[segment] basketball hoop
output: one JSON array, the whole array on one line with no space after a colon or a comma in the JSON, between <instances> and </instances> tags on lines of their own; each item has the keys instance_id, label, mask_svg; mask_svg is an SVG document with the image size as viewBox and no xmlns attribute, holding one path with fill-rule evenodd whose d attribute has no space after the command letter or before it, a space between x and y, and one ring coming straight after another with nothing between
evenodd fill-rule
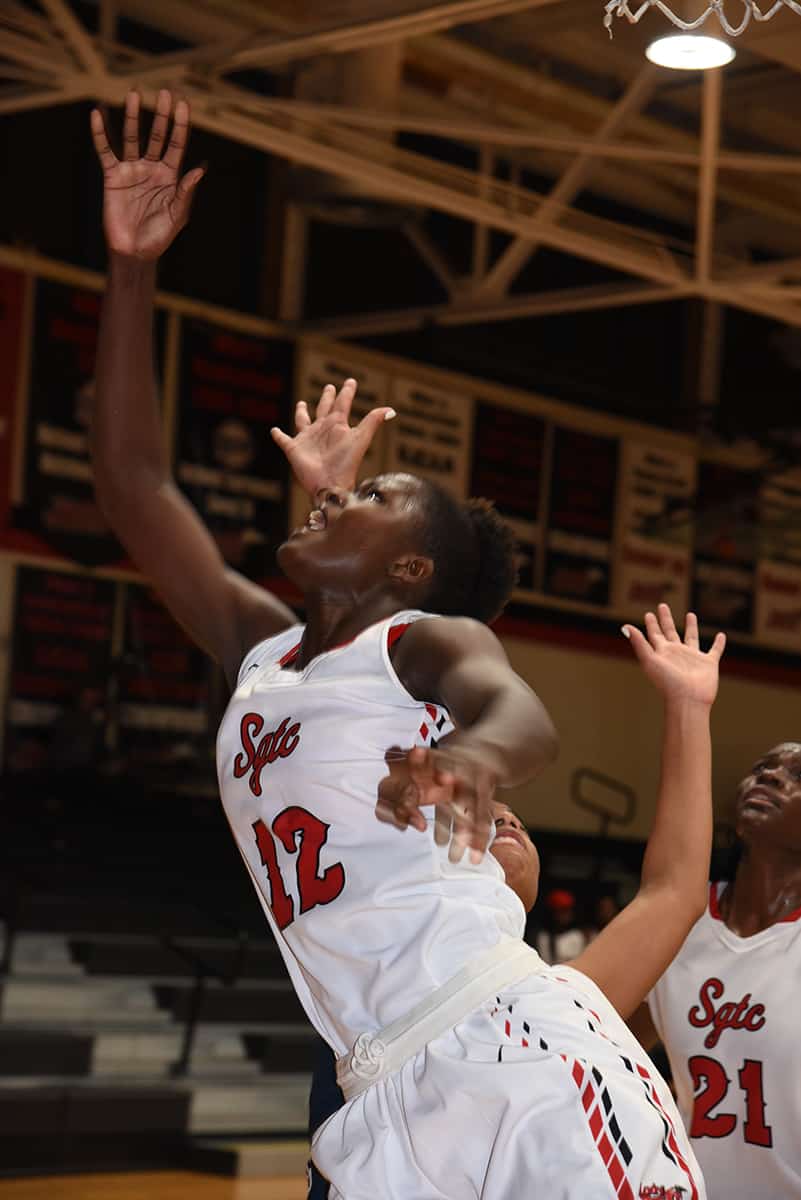
<instances>
[{"instance_id":1,"label":"basketball hoop","mask_svg":"<svg viewBox=\"0 0 801 1200\"><path fill-rule=\"evenodd\" d=\"M637 24L649 9L656 8L683 32L691 32L702 26L712 14L716 15L722 28L729 37L736 37L743 33L753 19L758 22L768 21L785 6L801 17L801 5L794 0L777 0L764 12L754 0L708 0L706 9L693 20L686 20L674 12L664 0L642 0L639 4L634 0L634 8L629 0L607 0L605 7L604 25L612 38L613 32L612 26L615 17L622 17L632 24ZM734 2L742 5L742 16L739 23L733 23L726 14L725 7L728 2L730 10Z\"/></svg>"}]
</instances>

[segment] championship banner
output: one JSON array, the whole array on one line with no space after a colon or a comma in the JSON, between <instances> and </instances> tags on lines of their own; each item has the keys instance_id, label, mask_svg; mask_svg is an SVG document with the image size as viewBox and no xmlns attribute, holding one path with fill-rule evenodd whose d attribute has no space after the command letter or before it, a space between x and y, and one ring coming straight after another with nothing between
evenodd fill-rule
<instances>
[{"instance_id":1,"label":"championship banner","mask_svg":"<svg viewBox=\"0 0 801 1200\"><path fill-rule=\"evenodd\" d=\"M627 440L623 445L619 507L619 554L615 583L615 605L622 611L639 617L662 601L669 603L678 615L688 611L696 462L692 454Z\"/></svg>"},{"instance_id":2,"label":"championship banner","mask_svg":"<svg viewBox=\"0 0 801 1200\"><path fill-rule=\"evenodd\" d=\"M473 407L472 399L460 393L449 392L402 378L395 378L392 387L392 404L398 415L388 426L389 442L386 469L390 472L406 472L432 480L460 501L466 499L469 479Z\"/></svg>"},{"instance_id":3,"label":"championship banner","mask_svg":"<svg viewBox=\"0 0 801 1200\"><path fill-rule=\"evenodd\" d=\"M554 431L544 590L553 595L602 606L609 605L611 585L611 546L613 533L618 462L618 442L617 438L585 433L557 426Z\"/></svg>"},{"instance_id":4,"label":"championship banner","mask_svg":"<svg viewBox=\"0 0 801 1200\"><path fill-rule=\"evenodd\" d=\"M801 653L801 472L798 468L765 478L761 489L759 505L759 562L757 574L755 635L760 642Z\"/></svg>"},{"instance_id":5,"label":"championship banner","mask_svg":"<svg viewBox=\"0 0 801 1200\"><path fill-rule=\"evenodd\" d=\"M520 565L518 587L532 591L538 587L542 534L540 520L540 486L544 456L546 425L542 417L480 401L476 409L470 494L493 500L517 539Z\"/></svg>"},{"instance_id":6,"label":"championship banner","mask_svg":"<svg viewBox=\"0 0 801 1200\"><path fill-rule=\"evenodd\" d=\"M12 461L15 427L15 413L19 373L22 361L22 350L21 341L26 280L22 273L0 266L0 531L7 527L9 519Z\"/></svg>"},{"instance_id":7,"label":"championship banner","mask_svg":"<svg viewBox=\"0 0 801 1200\"><path fill-rule=\"evenodd\" d=\"M40 278L36 282L30 392L28 408L22 505L15 515L15 524L39 536L59 554L88 566L121 560L123 553L94 501L88 438L94 383L95 359L101 296L96 292Z\"/></svg>"},{"instance_id":8,"label":"championship banner","mask_svg":"<svg viewBox=\"0 0 801 1200\"><path fill-rule=\"evenodd\" d=\"M699 464L696 504L695 556L692 605L702 623L734 632L752 633L754 622L755 574L758 536L757 513L759 474L755 471L703 459Z\"/></svg>"},{"instance_id":9,"label":"championship banner","mask_svg":"<svg viewBox=\"0 0 801 1200\"><path fill-rule=\"evenodd\" d=\"M324 386L332 382L338 391L346 378L355 378L358 383L358 390L352 406L352 424L358 423L371 409L389 405L389 375L352 357L349 351L333 354L310 347L303 347L299 362L296 399L306 401L312 420ZM359 470L359 481L373 477L383 472L387 438L385 431L381 429L373 440ZM305 521L309 511L309 498L303 494L299 486L294 486L290 527L295 528ZM285 431L294 435L294 416Z\"/></svg>"},{"instance_id":10,"label":"championship banner","mask_svg":"<svg viewBox=\"0 0 801 1200\"><path fill-rule=\"evenodd\" d=\"M65 740L64 757L76 750L75 741L81 735L102 738L106 698L110 671L115 585L109 580L21 565L16 572L11 668L6 716L5 761L10 770L32 769L49 763L57 771L64 763L51 755L53 741Z\"/></svg>"},{"instance_id":11,"label":"championship banner","mask_svg":"<svg viewBox=\"0 0 801 1200\"><path fill-rule=\"evenodd\" d=\"M288 470L286 460L269 435L273 425L289 430L293 374L293 344L285 339L251 337L193 319L182 321L178 418L175 450L177 479L214 535L227 562L254 579L274 573L274 552L287 535L288 495Z\"/></svg>"},{"instance_id":12,"label":"championship banner","mask_svg":"<svg viewBox=\"0 0 801 1200\"><path fill-rule=\"evenodd\" d=\"M208 726L209 663L205 655L187 636L175 622L152 591L144 585L126 584L124 616L124 651L118 674L120 749L124 756L130 749L147 748L175 751L181 746L192 745L206 738Z\"/></svg>"}]
</instances>

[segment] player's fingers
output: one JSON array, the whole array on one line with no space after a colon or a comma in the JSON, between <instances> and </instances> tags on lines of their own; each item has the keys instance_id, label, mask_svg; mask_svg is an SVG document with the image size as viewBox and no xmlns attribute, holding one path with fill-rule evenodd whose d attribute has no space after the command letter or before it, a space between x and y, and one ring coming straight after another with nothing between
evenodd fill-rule
<instances>
[{"instance_id":1,"label":"player's fingers","mask_svg":"<svg viewBox=\"0 0 801 1200\"><path fill-rule=\"evenodd\" d=\"M678 642L681 640L676 627L672 612L668 604L664 603L659 603L657 611L658 619L661 631L666 640L673 642Z\"/></svg>"},{"instance_id":2,"label":"player's fingers","mask_svg":"<svg viewBox=\"0 0 801 1200\"><path fill-rule=\"evenodd\" d=\"M451 862L460 862L465 851L470 844L472 827L472 814L464 802L456 802L453 806L453 813L452 832L448 856Z\"/></svg>"},{"instance_id":3,"label":"player's fingers","mask_svg":"<svg viewBox=\"0 0 801 1200\"><path fill-rule=\"evenodd\" d=\"M699 645L699 638L698 623L696 614L692 612L688 612L685 619L685 628L684 641L686 645L697 649Z\"/></svg>"},{"instance_id":4,"label":"player's fingers","mask_svg":"<svg viewBox=\"0 0 801 1200\"><path fill-rule=\"evenodd\" d=\"M106 172L118 164L118 160L111 147L108 138L102 113L96 108L91 111L90 126L94 145L102 170Z\"/></svg>"},{"instance_id":5,"label":"player's fingers","mask_svg":"<svg viewBox=\"0 0 801 1200\"><path fill-rule=\"evenodd\" d=\"M295 426L297 433L307 428L312 424L311 419L306 401L301 400L297 403L295 411Z\"/></svg>"},{"instance_id":6,"label":"player's fingers","mask_svg":"<svg viewBox=\"0 0 801 1200\"><path fill-rule=\"evenodd\" d=\"M332 410L336 397L336 390L333 384L327 384L324 388L317 406L316 415L316 419L319 420L327 416Z\"/></svg>"},{"instance_id":7,"label":"player's fingers","mask_svg":"<svg viewBox=\"0 0 801 1200\"><path fill-rule=\"evenodd\" d=\"M655 614L651 612L647 612L644 618L644 622L648 639L651 645L655 649L665 645L665 639L661 631L659 623Z\"/></svg>"},{"instance_id":8,"label":"player's fingers","mask_svg":"<svg viewBox=\"0 0 801 1200\"><path fill-rule=\"evenodd\" d=\"M434 832L435 844L441 847L448 845L451 839L452 825L452 815L449 808L442 806L435 807L435 815Z\"/></svg>"},{"instance_id":9,"label":"player's fingers","mask_svg":"<svg viewBox=\"0 0 801 1200\"><path fill-rule=\"evenodd\" d=\"M709 651L709 655L716 661L720 661L725 649L727 640L725 633L718 632Z\"/></svg>"},{"instance_id":10,"label":"player's fingers","mask_svg":"<svg viewBox=\"0 0 801 1200\"><path fill-rule=\"evenodd\" d=\"M187 101L179 100L175 106L171 136L163 160L166 165L176 172L180 170L188 141L190 126L190 110Z\"/></svg>"},{"instance_id":11,"label":"player's fingers","mask_svg":"<svg viewBox=\"0 0 801 1200\"><path fill-rule=\"evenodd\" d=\"M169 118L172 106L172 100L170 92L166 89L160 89L157 97L155 113L151 128L150 136L144 158L152 162L159 161L163 151L169 124Z\"/></svg>"},{"instance_id":12,"label":"player's fingers","mask_svg":"<svg viewBox=\"0 0 801 1200\"><path fill-rule=\"evenodd\" d=\"M352 405L357 389L357 381L352 378L347 378L336 396L333 408L347 419L349 419Z\"/></svg>"},{"instance_id":13,"label":"player's fingers","mask_svg":"<svg viewBox=\"0 0 801 1200\"><path fill-rule=\"evenodd\" d=\"M133 161L139 159L139 116L141 101L138 91L132 90L126 94L123 128L123 152L125 161Z\"/></svg>"},{"instance_id":14,"label":"player's fingers","mask_svg":"<svg viewBox=\"0 0 801 1200\"><path fill-rule=\"evenodd\" d=\"M492 803L494 795L494 785L490 776L482 772L478 776L476 789L477 805L474 811L470 842L471 860L474 864L480 862L488 847L493 822L492 817Z\"/></svg>"},{"instance_id":15,"label":"player's fingers","mask_svg":"<svg viewBox=\"0 0 801 1200\"><path fill-rule=\"evenodd\" d=\"M187 221L197 187L205 174L205 168L200 167L187 172L179 181L176 190L176 195L178 207L178 218L183 224Z\"/></svg>"},{"instance_id":16,"label":"player's fingers","mask_svg":"<svg viewBox=\"0 0 801 1200\"><path fill-rule=\"evenodd\" d=\"M654 651L647 639L636 626L626 625L622 627L623 634L627 637L638 660L643 663L653 655Z\"/></svg>"},{"instance_id":17,"label":"player's fingers","mask_svg":"<svg viewBox=\"0 0 801 1200\"><path fill-rule=\"evenodd\" d=\"M293 444L293 439L278 427L273 427L270 431L271 437L278 447L286 454Z\"/></svg>"},{"instance_id":18,"label":"player's fingers","mask_svg":"<svg viewBox=\"0 0 801 1200\"><path fill-rule=\"evenodd\" d=\"M379 428L386 422L396 417L396 411L390 407L381 407L372 410L365 415L356 427L356 433L360 441L367 446L371 443Z\"/></svg>"}]
</instances>

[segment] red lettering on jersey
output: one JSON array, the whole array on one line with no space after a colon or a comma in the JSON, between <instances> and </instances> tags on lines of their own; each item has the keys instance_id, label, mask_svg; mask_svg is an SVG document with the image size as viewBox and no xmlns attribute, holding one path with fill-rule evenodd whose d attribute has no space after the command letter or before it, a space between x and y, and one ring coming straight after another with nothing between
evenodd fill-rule
<instances>
[{"instance_id":1,"label":"red lettering on jersey","mask_svg":"<svg viewBox=\"0 0 801 1200\"><path fill-rule=\"evenodd\" d=\"M261 772L265 766L273 763L279 758L289 757L294 751L299 743L301 726L299 722L289 725L291 718L284 718L275 730L265 733L257 743L254 739L262 733L265 720L259 713L246 713L241 720L240 735L243 752L236 756L233 767L234 778L241 778L251 771L249 786L254 795L261 796Z\"/></svg>"},{"instance_id":2,"label":"red lettering on jersey","mask_svg":"<svg viewBox=\"0 0 801 1200\"><path fill-rule=\"evenodd\" d=\"M766 1023L765 1008L761 1003L751 1004L751 992L747 993L737 1002L728 1001L716 1008L714 1001L720 1000L724 993L724 985L719 979L712 977L703 984L699 991L699 1005L690 1009L688 1013L689 1023L697 1028L711 1028L704 1040L704 1047L710 1048L716 1047L724 1030L728 1028L753 1032L760 1030Z\"/></svg>"},{"instance_id":3,"label":"red lettering on jersey","mask_svg":"<svg viewBox=\"0 0 801 1200\"><path fill-rule=\"evenodd\" d=\"M681 1200L686 1193L686 1189L682 1187L678 1187L657 1185L641 1185L639 1195L640 1200Z\"/></svg>"}]
</instances>

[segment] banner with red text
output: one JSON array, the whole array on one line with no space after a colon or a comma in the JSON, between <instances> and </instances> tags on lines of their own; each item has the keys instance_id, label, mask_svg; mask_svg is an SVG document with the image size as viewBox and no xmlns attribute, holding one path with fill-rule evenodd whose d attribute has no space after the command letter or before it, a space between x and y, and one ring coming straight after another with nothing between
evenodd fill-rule
<instances>
[{"instance_id":1,"label":"banner with red text","mask_svg":"<svg viewBox=\"0 0 801 1200\"><path fill-rule=\"evenodd\" d=\"M108 681L110 673L115 583L93 577L30 566L19 566L16 571L11 663L4 749L5 765L12 770L41 768L50 760L55 771L66 763L50 756L55 742L62 761L76 752L76 739L88 736L90 741L102 742ZM97 745L85 746L89 760L96 757Z\"/></svg>"},{"instance_id":2,"label":"banner with red text","mask_svg":"<svg viewBox=\"0 0 801 1200\"><path fill-rule=\"evenodd\" d=\"M255 337L187 318L182 322L178 414L175 449L177 479L218 541L225 560L254 579L272 573L275 549L286 538L288 511L288 472L286 460L269 435L274 424L290 430L294 352L292 343L283 339Z\"/></svg>"},{"instance_id":3,"label":"banner with red text","mask_svg":"<svg viewBox=\"0 0 801 1200\"><path fill-rule=\"evenodd\" d=\"M626 614L636 618L662 601L669 603L676 614L686 613L689 603L696 459L688 453L635 441L624 441L623 446L618 521L619 550L615 586L615 604Z\"/></svg>"},{"instance_id":4,"label":"banner with red text","mask_svg":"<svg viewBox=\"0 0 801 1200\"><path fill-rule=\"evenodd\" d=\"M611 592L611 564L619 449L618 438L580 432L571 428L556 426L553 431L553 439L544 585L543 590L553 595L605 607L609 604Z\"/></svg>"}]
</instances>

